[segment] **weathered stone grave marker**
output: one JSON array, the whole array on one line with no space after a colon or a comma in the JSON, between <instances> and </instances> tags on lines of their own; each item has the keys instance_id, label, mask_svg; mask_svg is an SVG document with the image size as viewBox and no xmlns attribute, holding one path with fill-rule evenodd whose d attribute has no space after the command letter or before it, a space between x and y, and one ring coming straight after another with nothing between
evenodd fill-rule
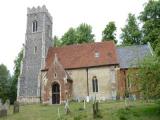
<instances>
[{"instance_id":1,"label":"weathered stone grave marker","mask_svg":"<svg viewBox=\"0 0 160 120\"><path fill-rule=\"evenodd\" d=\"M10 107L10 100L8 98L5 103L8 110Z\"/></svg>"},{"instance_id":2,"label":"weathered stone grave marker","mask_svg":"<svg viewBox=\"0 0 160 120\"><path fill-rule=\"evenodd\" d=\"M13 113L18 113L19 111L19 103L20 102L16 101L14 103Z\"/></svg>"},{"instance_id":3,"label":"weathered stone grave marker","mask_svg":"<svg viewBox=\"0 0 160 120\"><path fill-rule=\"evenodd\" d=\"M7 109L8 111L7 103L4 104L4 106L0 100L0 117L7 117Z\"/></svg>"},{"instance_id":4,"label":"weathered stone grave marker","mask_svg":"<svg viewBox=\"0 0 160 120\"><path fill-rule=\"evenodd\" d=\"M69 104L67 99L65 102L65 113L68 114L70 113Z\"/></svg>"},{"instance_id":5,"label":"weathered stone grave marker","mask_svg":"<svg viewBox=\"0 0 160 120\"><path fill-rule=\"evenodd\" d=\"M3 108L0 110L0 117L7 117L7 110Z\"/></svg>"},{"instance_id":6,"label":"weathered stone grave marker","mask_svg":"<svg viewBox=\"0 0 160 120\"><path fill-rule=\"evenodd\" d=\"M86 102L89 102L89 96L86 97Z\"/></svg>"},{"instance_id":7,"label":"weathered stone grave marker","mask_svg":"<svg viewBox=\"0 0 160 120\"><path fill-rule=\"evenodd\" d=\"M4 108L4 109L8 110L10 106L10 101L8 100L7 99L4 105L3 104Z\"/></svg>"}]
</instances>

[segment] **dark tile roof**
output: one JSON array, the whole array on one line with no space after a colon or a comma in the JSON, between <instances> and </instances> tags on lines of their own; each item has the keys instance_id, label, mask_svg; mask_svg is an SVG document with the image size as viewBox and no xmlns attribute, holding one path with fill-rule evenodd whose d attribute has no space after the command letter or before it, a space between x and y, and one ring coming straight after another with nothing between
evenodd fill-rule
<instances>
[{"instance_id":1,"label":"dark tile roof","mask_svg":"<svg viewBox=\"0 0 160 120\"><path fill-rule=\"evenodd\" d=\"M125 68L138 67L138 63L143 60L145 56L150 55L151 55L151 51L148 45L137 45L133 46L129 46L121 47L117 47L118 60L120 64L120 68Z\"/></svg>"},{"instance_id":2,"label":"dark tile roof","mask_svg":"<svg viewBox=\"0 0 160 120\"><path fill-rule=\"evenodd\" d=\"M58 47L54 48L54 47L49 48L48 53L46 59L46 68L49 68L53 62L55 54L57 55L59 61L63 66L66 69L77 68L88 67L106 65L113 65L118 64L117 56L116 52L116 48L114 42L112 41L108 41L104 42L88 43L76 45L71 45L62 47ZM95 57L95 55L97 52L97 56L99 56L99 57Z\"/></svg>"}]
</instances>

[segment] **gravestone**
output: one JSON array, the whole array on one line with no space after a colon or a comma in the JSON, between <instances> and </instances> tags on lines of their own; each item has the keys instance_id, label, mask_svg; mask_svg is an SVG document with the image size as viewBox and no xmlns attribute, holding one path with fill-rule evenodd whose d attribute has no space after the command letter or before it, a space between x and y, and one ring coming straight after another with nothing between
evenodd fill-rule
<instances>
[{"instance_id":1,"label":"gravestone","mask_svg":"<svg viewBox=\"0 0 160 120\"><path fill-rule=\"evenodd\" d=\"M6 117L7 115L7 110L3 108L0 110L0 117Z\"/></svg>"},{"instance_id":2,"label":"gravestone","mask_svg":"<svg viewBox=\"0 0 160 120\"><path fill-rule=\"evenodd\" d=\"M70 113L69 104L67 99L65 102L65 113L68 114Z\"/></svg>"},{"instance_id":3,"label":"gravestone","mask_svg":"<svg viewBox=\"0 0 160 120\"><path fill-rule=\"evenodd\" d=\"M78 102L80 102L80 97L77 97L76 100Z\"/></svg>"},{"instance_id":4,"label":"gravestone","mask_svg":"<svg viewBox=\"0 0 160 120\"><path fill-rule=\"evenodd\" d=\"M7 104L5 104L3 105L0 100L0 117L6 117L7 116L7 112L8 108L7 110Z\"/></svg>"},{"instance_id":5,"label":"gravestone","mask_svg":"<svg viewBox=\"0 0 160 120\"><path fill-rule=\"evenodd\" d=\"M86 97L86 102L89 102L89 96Z\"/></svg>"},{"instance_id":6,"label":"gravestone","mask_svg":"<svg viewBox=\"0 0 160 120\"><path fill-rule=\"evenodd\" d=\"M16 101L14 103L13 113L18 113L19 111L19 103L20 102Z\"/></svg>"},{"instance_id":7,"label":"gravestone","mask_svg":"<svg viewBox=\"0 0 160 120\"><path fill-rule=\"evenodd\" d=\"M4 105L3 104L4 109L8 110L10 105L10 101L8 100L7 99Z\"/></svg>"},{"instance_id":8,"label":"gravestone","mask_svg":"<svg viewBox=\"0 0 160 120\"><path fill-rule=\"evenodd\" d=\"M6 106L7 104L9 109L10 107L10 100L8 98L6 101Z\"/></svg>"}]
</instances>

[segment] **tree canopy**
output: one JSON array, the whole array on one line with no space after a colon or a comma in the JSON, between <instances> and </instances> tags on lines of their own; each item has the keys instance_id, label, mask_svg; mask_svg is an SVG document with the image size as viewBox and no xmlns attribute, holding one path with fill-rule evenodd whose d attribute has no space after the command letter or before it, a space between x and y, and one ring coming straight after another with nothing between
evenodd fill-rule
<instances>
[{"instance_id":1,"label":"tree canopy","mask_svg":"<svg viewBox=\"0 0 160 120\"><path fill-rule=\"evenodd\" d=\"M160 42L160 0L155 1L151 0L145 5L145 6L143 11L141 12L139 17L140 19L143 23L142 32L143 30L143 37L144 35L142 42L144 44L148 42L150 42L153 48L154 49L155 49L158 42L159 40Z\"/></svg>"},{"instance_id":2,"label":"tree canopy","mask_svg":"<svg viewBox=\"0 0 160 120\"><path fill-rule=\"evenodd\" d=\"M114 40L115 43L117 43L116 36L116 32L115 34L116 30L116 27L115 22L112 21L108 23L102 33L102 41Z\"/></svg>"},{"instance_id":3,"label":"tree canopy","mask_svg":"<svg viewBox=\"0 0 160 120\"><path fill-rule=\"evenodd\" d=\"M151 56L146 58L145 59L140 66L140 68L138 74L140 79L139 80L140 85L140 89L143 94L143 98L148 99L146 100L151 99L159 99L160 97L160 75L159 77L160 69L160 63L159 59L155 56Z\"/></svg>"},{"instance_id":4,"label":"tree canopy","mask_svg":"<svg viewBox=\"0 0 160 120\"><path fill-rule=\"evenodd\" d=\"M80 24L77 28L72 28L72 27L68 29L69 30L65 33L64 34L59 40L57 36L56 39L54 36L54 45L57 46L69 45L74 44L78 44L85 43L94 42L94 34L92 34L92 27L90 25L84 23Z\"/></svg>"},{"instance_id":5,"label":"tree canopy","mask_svg":"<svg viewBox=\"0 0 160 120\"><path fill-rule=\"evenodd\" d=\"M77 43L85 43L94 42L94 34L92 34L92 27L90 25L83 23L79 25L76 30L76 34L77 40L76 39Z\"/></svg>"},{"instance_id":6,"label":"tree canopy","mask_svg":"<svg viewBox=\"0 0 160 120\"><path fill-rule=\"evenodd\" d=\"M9 72L7 68L4 64L1 64L0 67L0 98L1 98L3 102L7 99L8 99L10 88L11 78Z\"/></svg>"},{"instance_id":7,"label":"tree canopy","mask_svg":"<svg viewBox=\"0 0 160 120\"><path fill-rule=\"evenodd\" d=\"M134 14L129 13L128 16L127 23L124 28L120 29L122 30L121 37L122 41L123 39L122 44L125 45L137 45L141 44L142 34L139 28L136 18Z\"/></svg>"},{"instance_id":8,"label":"tree canopy","mask_svg":"<svg viewBox=\"0 0 160 120\"><path fill-rule=\"evenodd\" d=\"M69 29L61 38L61 44L64 45L76 44L77 42L77 34L75 29L73 28L69 28Z\"/></svg>"}]
</instances>

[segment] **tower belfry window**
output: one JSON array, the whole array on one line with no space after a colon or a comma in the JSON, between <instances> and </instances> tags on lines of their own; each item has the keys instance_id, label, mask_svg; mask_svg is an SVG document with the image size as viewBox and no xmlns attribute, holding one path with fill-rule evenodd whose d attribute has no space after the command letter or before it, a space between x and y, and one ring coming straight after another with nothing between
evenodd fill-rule
<instances>
[{"instance_id":1,"label":"tower belfry window","mask_svg":"<svg viewBox=\"0 0 160 120\"><path fill-rule=\"evenodd\" d=\"M36 20L32 22L32 32L37 32L38 26L38 24Z\"/></svg>"}]
</instances>

